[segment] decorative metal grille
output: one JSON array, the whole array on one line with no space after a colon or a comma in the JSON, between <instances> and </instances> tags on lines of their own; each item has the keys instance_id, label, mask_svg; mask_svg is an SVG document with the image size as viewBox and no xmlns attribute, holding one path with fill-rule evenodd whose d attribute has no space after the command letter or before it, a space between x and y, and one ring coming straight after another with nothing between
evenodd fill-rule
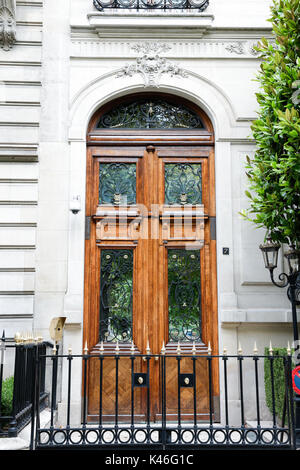
<instances>
[{"instance_id":1,"label":"decorative metal grille","mask_svg":"<svg viewBox=\"0 0 300 470\"><path fill-rule=\"evenodd\" d=\"M119 341L122 342L129 342L132 338L132 306L133 284L133 254L132 250L101 250L101 257L100 294L100 341L113 342Z\"/></svg>"},{"instance_id":2,"label":"decorative metal grille","mask_svg":"<svg viewBox=\"0 0 300 470\"><path fill-rule=\"evenodd\" d=\"M202 171L201 164L177 163L175 164L165 164L165 203L171 205L178 204L182 205L191 204L202 204Z\"/></svg>"},{"instance_id":3,"label":"decorative metal grille","mask_svg":"<svg viewBox=\"0 0 300 470\"><path fill-rule=\"evenodd\" d=\"M201 12L207 9L209 5L209 0L93 0L94 5L97 10L101 11L106 8L140 9L197 9Z\"/></svg>"},{"instance_id":4,"label":"decorative metal grille","mask_svg":"<svg viewBox=\"0 0 300 470\"><path fill-rule=\"evenodd\" d=\"M202 122L198 115L191 110L179 104L174 104L164 100L154 99L139 100L118 106L114 108L102 116L96 128L125 128L154 129L172 129L181 128L192 129L199 128L203 129L204 127Z\"/></svg>"},{"instance_id":5,"label":"decorative metal grille","mask_svg":"<svg viewBox=\"0 0 300 470\"><path fill-rule=\"evenodd\" d=\"M108 204L119 205L136 204L136 164L118 163L112 163L104 164L100 163L99 168L99 204Z\"/></svg>"},{"instance_id":6,"label":"decorative metal grille","mask_svg":"<svg viewBox=\"0 0 300 470\"><path fill-rule=\"evenodd\" d=\"M168 252L168 290L169 312L169 340L186 342L193 341L200 341L202 332L201 295L200 250L169 249Z\"/></svg>"}]
</instances>

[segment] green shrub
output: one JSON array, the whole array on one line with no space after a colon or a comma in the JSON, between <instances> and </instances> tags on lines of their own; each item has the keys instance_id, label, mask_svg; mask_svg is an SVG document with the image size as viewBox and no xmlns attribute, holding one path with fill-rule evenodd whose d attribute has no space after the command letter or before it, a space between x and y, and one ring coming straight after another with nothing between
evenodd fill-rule
<instances>
[{"instance_id":1,"label":"green shrub","mask_svg":"<svg viewBox=\"0 0 300 470\"><path fill-rule=\"evenodd\" d=\"M11 416L12 413L13 397L14 377L10 377L3 381L2 391L1 410L1 415L4 416Z\"/></svg>"},{"instance_id":2,"label":"green shrub","mask_svg":"<svg viewBox=\"0 0 300 470\"><path fill-rule=\"evenodd\" d=\"M257 79L262 87L256 96L259 105L258 118L253 122L252 129L257 148L254 159L247 158L247 175L249 179L249 189L246 194L250 200L250 209L241 213L248 219L252 221L257 227L264 227L274 242L283 243L300 247L299 235L300 231L300 160L299 156L300 138L300 122L299 101L294 99L300 79L300 0L273 0L271 20L273 26L274 42L263 38L256 49L261 55L261 68Z\"/></svg>"},{"instance_id":3,"label":"green shrub","mask_svg":"<svg viewBox=\"0 0 300 470\"><path fill-rule=\"evenodd\" d=\"M275 401L275 412L277 417L281 420L282 418L284 405L285 393L285 373L284 362L282 358L283 356L287 356L287 348L273 348L273 355L274 387ZM267 358L265 358L264 363L264 379L265 387L266 403L271 413L273 413L272 386L270 360ZM265 356L269 356L269 348L265 348Z\"/></svg>"}]
</instances>

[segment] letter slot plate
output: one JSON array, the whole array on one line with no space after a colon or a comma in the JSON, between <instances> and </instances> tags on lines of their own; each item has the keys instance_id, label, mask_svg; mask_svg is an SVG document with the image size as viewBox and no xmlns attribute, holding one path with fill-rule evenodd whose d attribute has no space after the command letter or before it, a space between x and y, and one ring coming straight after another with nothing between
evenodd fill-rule
<instances>
[{"instance_id":1,"label":"letter slot plate","mask_svg":"<svg viewBox=\"0 0 300 470\"><path fill-rule=\"evenodd\" d=\"M179 379L179 383L180 387L183 387L190 388L194 386L194 374L186 374L182 373L184 374L180 374Z\"/></svg>"},{"instance_id":2,"label":"letter slot plate","mask_svg":"<svg viewBox=\"0 0 300 470\"><path fill-rule=\"evenodd\" d=\"M148 387L148 374L144 373L134 373L133 380L133 386L136 387Z\"/></svg>"}]
</instances>

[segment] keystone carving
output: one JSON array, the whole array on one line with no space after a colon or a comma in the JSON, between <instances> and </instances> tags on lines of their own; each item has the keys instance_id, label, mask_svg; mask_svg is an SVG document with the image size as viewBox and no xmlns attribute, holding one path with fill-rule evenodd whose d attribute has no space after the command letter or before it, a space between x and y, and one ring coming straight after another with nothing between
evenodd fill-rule
<instances>
[{"instance_id":1,"label":"keystone carving","mask_svg":"<svg viewBox=\"0 0 300 470\"><path fill-rule=\"evenodd\" d=\"M138 73L142 75L144 79L145 86L159 87L159 79L162 74L168 74L171 76L177 75L182 77L186 77L186 72L177 65L160 56L161 53L170 50L171 46L161 43L146 43L142 44L137 44L131 48L143 56L137 58L135 64L126 64L123 68L117 75L117 77L130 76L130 77Z\"/></svg>"}]
</instances>

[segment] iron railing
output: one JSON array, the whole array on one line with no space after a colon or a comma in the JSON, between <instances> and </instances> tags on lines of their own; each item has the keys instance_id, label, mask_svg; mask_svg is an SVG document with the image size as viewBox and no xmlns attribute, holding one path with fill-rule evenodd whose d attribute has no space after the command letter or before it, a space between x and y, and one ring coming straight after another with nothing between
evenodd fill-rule
<instances>
[{"instance_id":1,"label":"iron railing","mask_svg":"<svg viewBox=\"0 0 300 470\"><path fill-rule=\"evenodd\" d=\"M254 448L295 448L295 436L293 394L291 379L292 360L290 356L281 357L254 355L217 355L194 353L186 354L182 351L164 354L142 356L133 351L124 355L118 348L115 353L107 354L102 351L98 354L64 355L41 356L38 368L41 372L42 361L49 357L52 361L51 421L47 428L41 428L38 407L33 424L35 437L31 444L31 449L68 448L82 448L88 446L95 448L120 449L130 447L148 449ZM82 420L74 425L73 406L73 394L79 391L73 380L78 380L78 371L73 373L75 361L79 361L79 366L82 371ZM57 417L56 397L58 364L63 367L65 375L65 414ZM279 360L284 373L282 404L284 409L284 420L279 414L276 403L278 399L274 375L274 360ZM270 369L271 385L271 406L268 412L265 403L264 380L265 361ZM217 384L219 374L215 372L219 366L221 383ZM93 375L93 386L89 386L89 379ZM37 382L36 392L38 397L40 386ZM221 402L218 396L221 389ZM159 371L155 377L155 370Z\"/></svg>"},{"instance_id":2,"label":"iron railing","mask_svg":"<svg viewBox=\"0 0 300 470\"><path fill-rule=\"evenodd\" d=\"M124 9L147 10L153 9L164 10L172 10L174 9L179 10L190 9L197 10L201 12L207 9L209 4L209 0L93 0L94 5L98 11L102 11L108 8Z\"/></svg>"},{"instance_id":3,"label":"iron railing","mask_svg":"<svg viewBox=\"0 0 300 470\"><path fill-rule=\"evenodd\" d=\"M48 395L45 390L45 358L47 343L41 342L33 342L33 338L29 338L19 343L6 340L4 332L0 342L0 437L14 437L31 421L33 410L33 402L35 391L35 375L37 359L39 356L43 372L40 378L40 386L39 405L41 409L46 406L47 399ZM4 407L2 401L4 401L4 374L8 377L13 377L12 400L11 409L10 413L4 413ZM5 366L5 354L11 355L12 369Z\"/></svg>"}]
</instances>

